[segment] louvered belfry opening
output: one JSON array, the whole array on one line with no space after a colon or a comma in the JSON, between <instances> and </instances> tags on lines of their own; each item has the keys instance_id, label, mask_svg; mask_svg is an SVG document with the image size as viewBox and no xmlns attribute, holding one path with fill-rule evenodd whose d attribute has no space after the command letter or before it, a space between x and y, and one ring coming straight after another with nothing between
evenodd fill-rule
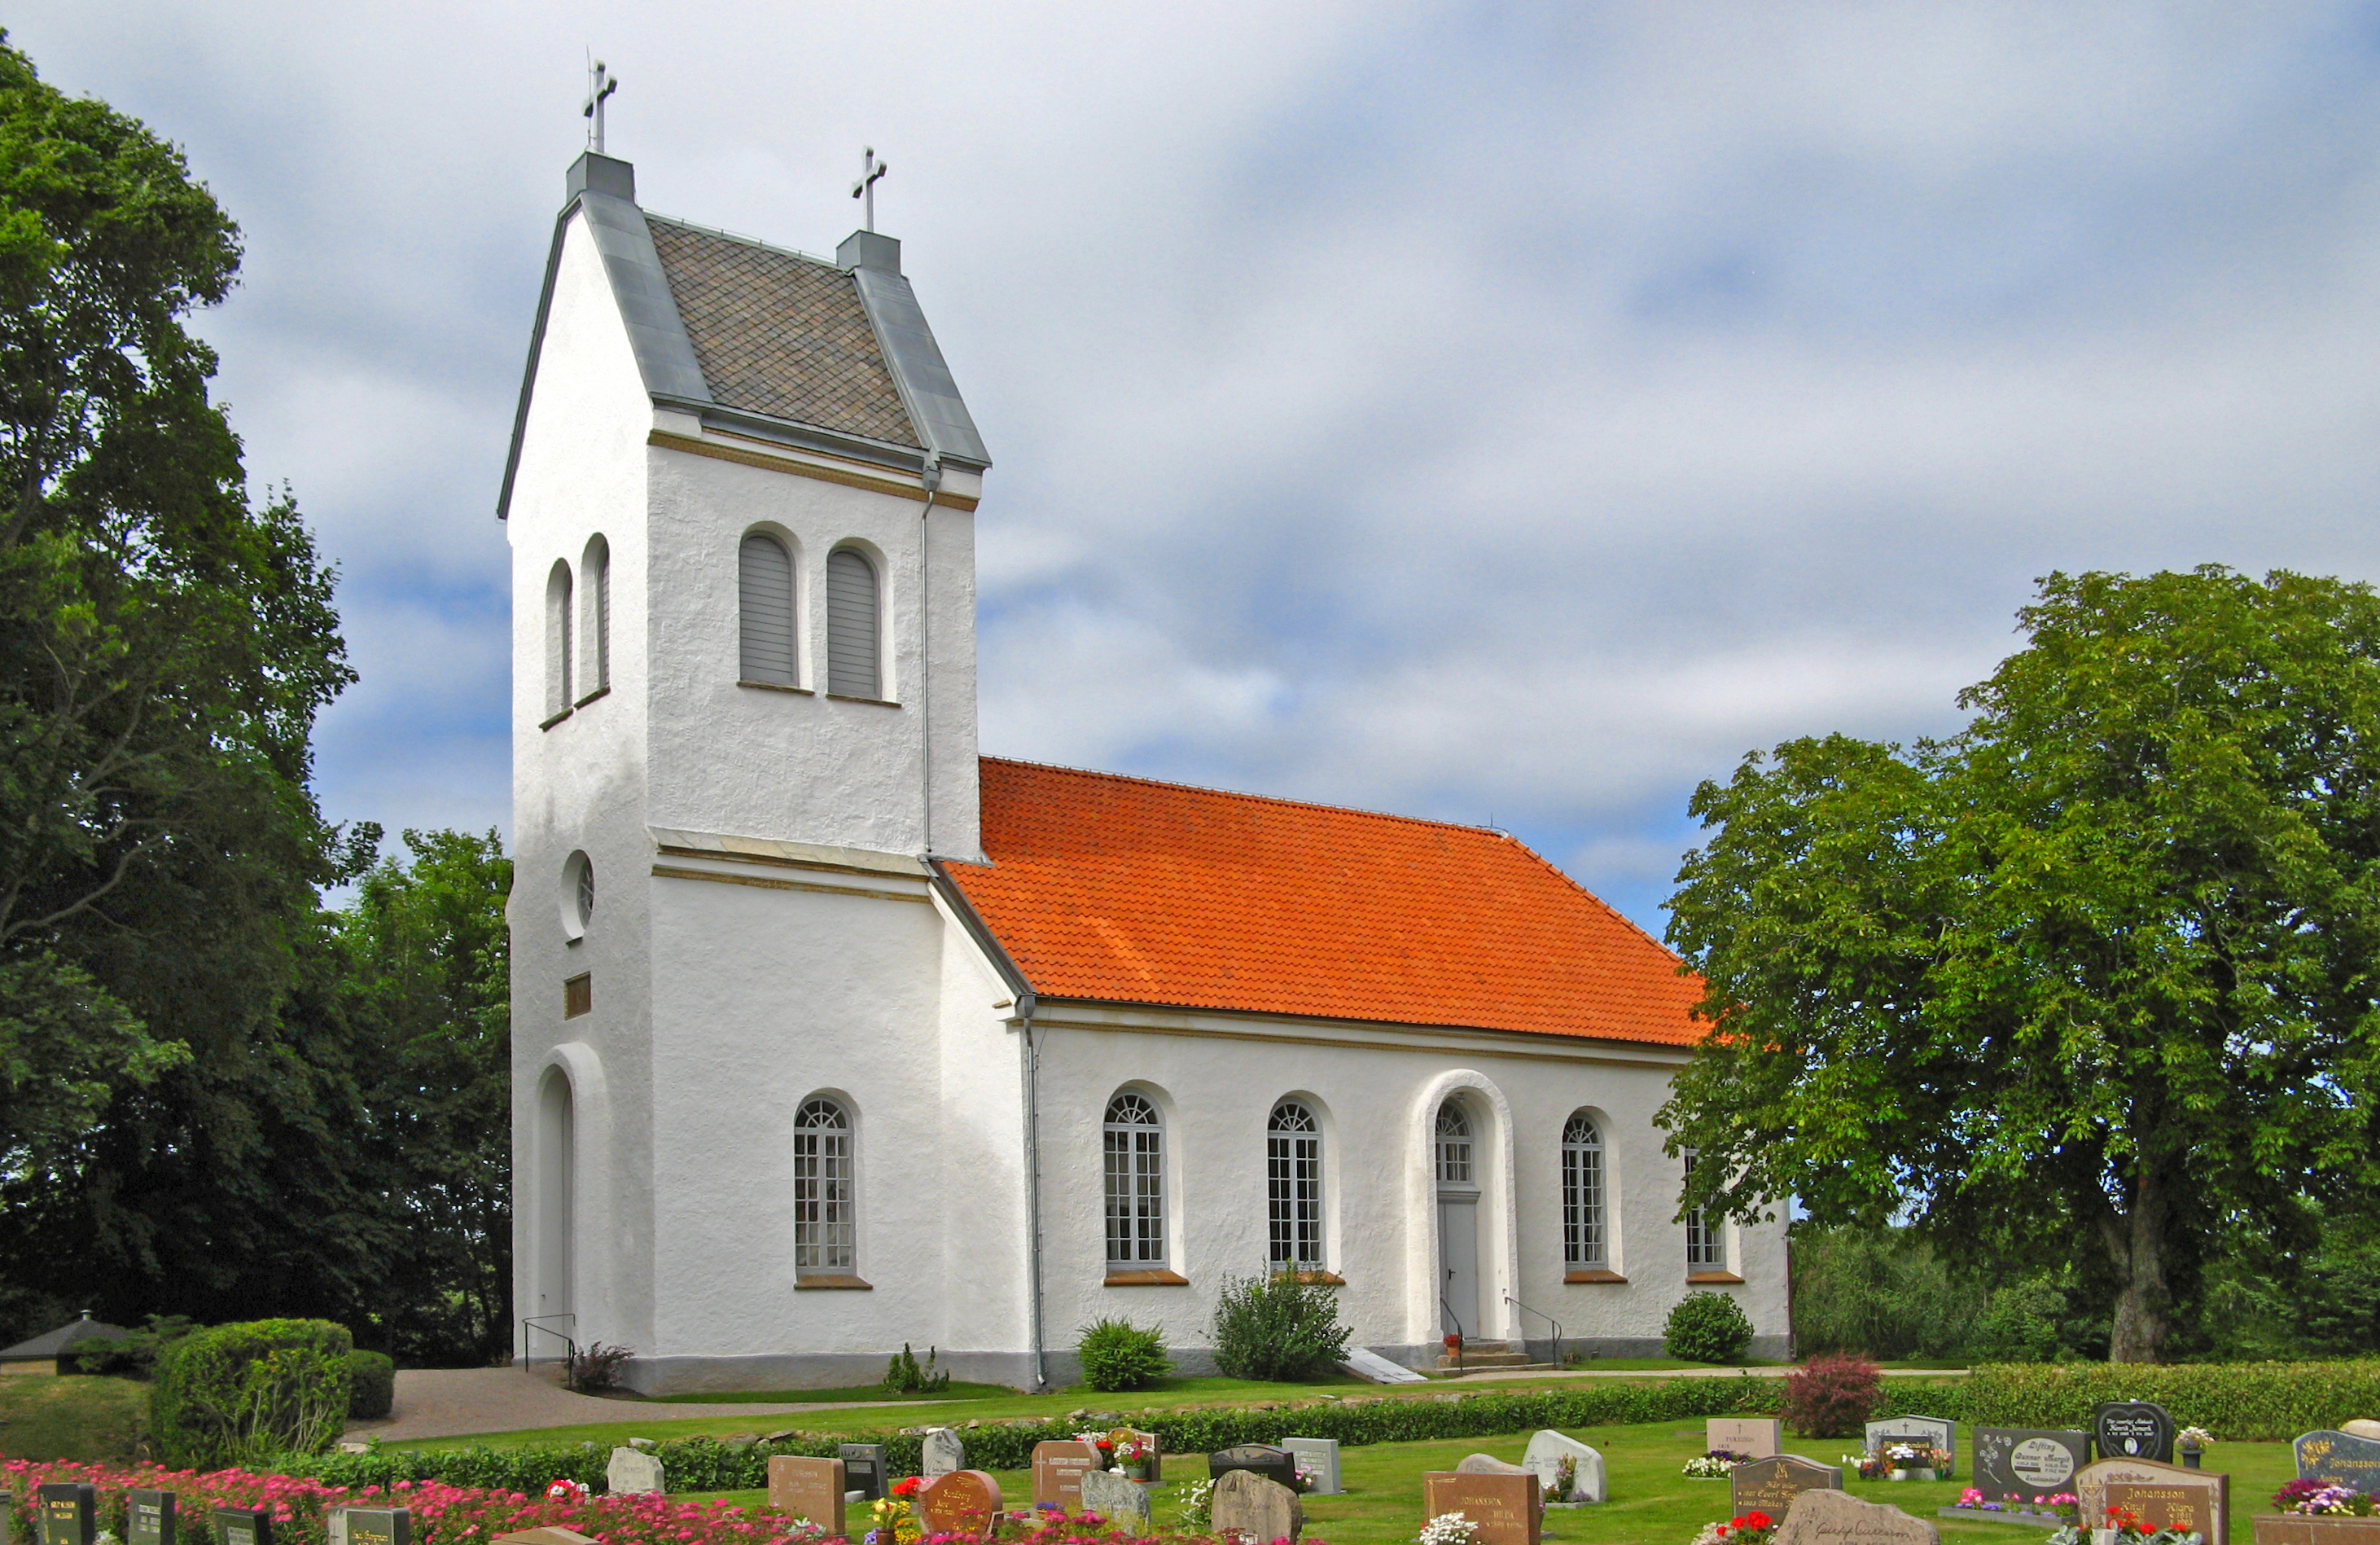
<instances>
[{"instance_id":1,"label":"louvered belfry opening","mask_svg":"<svg viewBox=\"0 0 2380 1545\"><path fill-rule=\"evenodd\" d=\"M741 636L739 676L745 680L787 687L797 686L793 567L790 553L781 541L763 531L747 534L741 544L739 570Z\"/></svg>"},{"instance_id":2,"label":"louvered belfry opening","mask_svg":"<svg viewBox=\"0 0 2380 1545\"><path fill-rule=\"evenodd\" d=\"M873 700L882 698L880 665L879 594L876 569L865 555L849 548L832 553L827 565L828 610L829 693L838 696Z\"/></svg>"}]
</instances>

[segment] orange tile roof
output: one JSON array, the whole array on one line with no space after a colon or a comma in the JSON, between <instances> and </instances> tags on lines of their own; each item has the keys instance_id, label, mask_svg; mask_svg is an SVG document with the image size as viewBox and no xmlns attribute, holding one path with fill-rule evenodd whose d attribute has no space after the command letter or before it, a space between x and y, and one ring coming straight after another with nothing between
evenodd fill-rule
<instances>
[{"instance_id":1,"label":"orange tile roof","mask_svg":"<svg viewBox=\"0 0 2380 1545\"><path fill-rule=\"evenodd\" d=\"M1679 958L1521 843L1488 830L989 758L981 760L983 843L990 865L948 863L947 872L1038 993L1042 996L1434 1026L1456 1026L1681 1045L1698 1040L1704 1028L1690 1016L1700 980L1678 974Z\"/></svg>"}]
</instances>

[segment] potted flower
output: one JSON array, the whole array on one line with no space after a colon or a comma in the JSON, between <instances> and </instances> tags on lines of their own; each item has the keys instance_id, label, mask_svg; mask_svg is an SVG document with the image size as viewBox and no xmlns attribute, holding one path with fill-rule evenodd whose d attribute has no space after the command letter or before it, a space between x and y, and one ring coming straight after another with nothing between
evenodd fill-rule
<instances>
[{"instance_id":1,"label":"potted flower","mask_svg":"<svg viewBox=\"0 0 2380 1545\"><path fill-rule=\"evenodd\" d=\"M1112 1454L1115 1466L1126 1478L1143 1482L1149 1479L1155 1454L1155 1442L1149 1438L1133 1435L1113 1435Z\"/></svg>"},{"instance_id":2,"label":"potted flower","mask_svg":"<svg viewBox=\"0 0 2380 1545\"><path fill-rule=\"evenodd\" d=\"M2181 1463L2187 1468L2200 1468L2204 1449L2215 1442L2212 1433L2200 1427L2191 1426L2183 1429L2177 1436L2177 1446Z\"/></svg>"},{"instance_id":3,"label":"potted flower","mask_svg":"<svg viewBox=\"0 0 2380 1545\"><path fill-rule=\"evenodd\" d=\"M1889 1478L1896 1481L1934 1481L1949 1466L1949 1454L1929 1445L1908 1443L1893 1443L1887 1447L1884 1454Z\"/></svg>"}]
</instances>

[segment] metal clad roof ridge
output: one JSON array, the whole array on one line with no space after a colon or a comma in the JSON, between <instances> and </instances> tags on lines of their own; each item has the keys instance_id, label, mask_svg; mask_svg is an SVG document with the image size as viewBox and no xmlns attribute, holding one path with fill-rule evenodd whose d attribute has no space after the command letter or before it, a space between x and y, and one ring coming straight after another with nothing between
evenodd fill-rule
<instances>
[{"instance_id":1,"label":"metal clad roof ridge","mask_svg":"<svg viewBox=\"0 0 2380 1545\"><path fill-rule=\"evenodd\" d=\"M644 209L647 219L705 234L719 238L751 247L839 272L844 272L833 260L797 249L781 246L749 235Z\"/></svg>"},{"instance_id":2,"label":"metal clad roof ridge","mask_svg":"<svg viewBox=\"0 0 2380 1545\"><path fill-rule=\"evenodd\" d=\"M942 456L988 468L991 460L908 280L902 274L861 266L851 271L864 310L877 335L888 369L912 424L931 450Z\"/></svg>"}]
</instances>

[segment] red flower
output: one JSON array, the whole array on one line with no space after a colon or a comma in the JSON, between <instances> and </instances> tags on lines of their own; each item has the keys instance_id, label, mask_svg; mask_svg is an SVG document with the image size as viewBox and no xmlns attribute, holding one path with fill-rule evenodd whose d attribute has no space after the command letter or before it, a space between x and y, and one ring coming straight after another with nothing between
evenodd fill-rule
<instances>
[{"instance_id":1,"label":"red flower","mask_svg":"<svg viewBox=\"0 0 2380 1545\"><path fill-rule=\"evenodd\" d=\"M1750 1527L1755 1529L1766 1529L1771 1527L1773 1522L1769 1516L1763 1512L1755 1511L1747 1515L1743 1522Z\"/></svg>"},{"instance_id":2,"label":"red flower","mask_svg":"<svg viewBox=\"0 0 2380 1545\"><path fill-rule=\"evenodd\" d=\"M915 1495L922 1488L922 1477L910 1477L895 1483L892 1489L892 1496L905 1498Z\"/></svg>"}]
</instances>

